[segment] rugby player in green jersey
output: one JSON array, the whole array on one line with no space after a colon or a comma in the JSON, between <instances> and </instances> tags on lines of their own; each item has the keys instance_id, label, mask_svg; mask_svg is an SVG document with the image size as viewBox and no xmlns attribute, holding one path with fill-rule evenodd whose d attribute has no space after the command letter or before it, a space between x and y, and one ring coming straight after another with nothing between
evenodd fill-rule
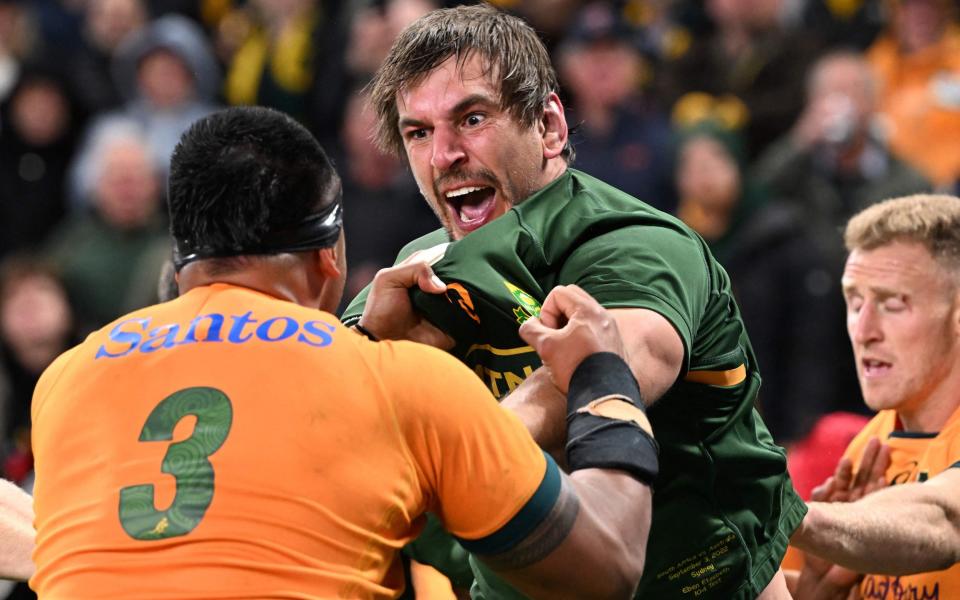
<instances>
[{"instance_id":1,"label":"rugby player in green jersey","mask_svg":"<svg viewBox=\"0 0 960 600\"><path fill-rule=\"evenodd\" d=\"M393 318L359 320L366 299L362 295L345 311L344 320L384 338L413 338L447 348L486 381L492 394L518 413L544 449L557 450L566 440L563 397L518 332L520 325L538 314L547 293L557 285L576 284L610 309L624 337L630 366L638 379L660 447L660 474L654 485L653 520L638 598L720 600L789 597L779 567L788 539L807 510L790 484L783 450L777 447L753 407L760 381L756 362L725 273L699 237L675 219L569 166L573 156L555 74L544 46L526 23L484 5L434 11L403 31L371 84L380 144L406 157L421 191L444 227L406 246L400 258L422 251L400 269L421 269L418 290L396 289L396 312ZM520 597L473 560L476 598ZM429 283L424 259L444 284ZM389 270L379 276L381 285L396 274Z\"/></svg>"}]
</instances>

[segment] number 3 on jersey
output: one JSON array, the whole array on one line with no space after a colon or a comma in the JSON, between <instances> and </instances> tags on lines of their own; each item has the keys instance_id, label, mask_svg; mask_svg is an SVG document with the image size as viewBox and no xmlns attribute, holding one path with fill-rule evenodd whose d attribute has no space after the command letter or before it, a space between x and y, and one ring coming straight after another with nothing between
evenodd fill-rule
<instances>
[{"instance_id":1,"label":"number 3 on jersey","mask_svg":"<svg viewBox=\"0 0 960 600\"><path fill-rule=\"evenodd\" d=\"M119 517L122 526L128 535L137 540L158 540L187 534L197 526L211 503L214 491L214 471L208 458L221 447L229 433L232 423L232 406L228 397L220 390L208 387L192 387L177 391L160 402L149 415L139 437L140 442L172 441L174 427L185 417L192 414L197 419L192 435L187 439L170 445L161 465L161 471L174 476L176 480L176 494L170 507L164 510L156 510L154 503L154 484L144 484L125 487L120 490Z\"/></svg>"}]
</instances>

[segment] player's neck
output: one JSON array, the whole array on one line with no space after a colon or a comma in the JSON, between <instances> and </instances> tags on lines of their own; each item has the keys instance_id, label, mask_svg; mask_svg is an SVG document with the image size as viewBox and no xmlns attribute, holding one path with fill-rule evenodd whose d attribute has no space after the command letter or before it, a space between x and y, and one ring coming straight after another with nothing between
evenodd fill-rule
<instances>
[{"instance_id":1,"label":"player's neck","mask_svg":"<svg viewBox=\"0 0 960 600\"><path fill-rule=\"evenodd\" d=\"M178 275L178 286L182 295L191 289L218 283L248 288L274 297L304 306L316 308L318 303L315 287L310 284L308 275L302 265L296 263L296 257L292 255L280 255L264 260L256 260L239 268L225 272L209 268L200 261L195 264L187 265ZM292 260L283 260L287 257Z\"/></svg>"},{"instance_id":2,"label":"player's neck","mask_svg":"<svg viewBox=\"0 0 960 600\"><path fill-rule=\"evenodd\" d=\"M937 433L941 431L960 406L960 387L954 386L943 386L934 390L915 407L897 409L897 415L904 431L916 433Z\"/></svg>"}]
</instances>

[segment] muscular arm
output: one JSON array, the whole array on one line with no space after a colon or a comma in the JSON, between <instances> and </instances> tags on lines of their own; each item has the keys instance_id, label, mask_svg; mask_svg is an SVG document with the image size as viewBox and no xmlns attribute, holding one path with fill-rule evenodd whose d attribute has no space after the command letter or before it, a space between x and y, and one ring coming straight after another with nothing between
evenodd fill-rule
<instances>
[{"instance_id":1,"label":"muscular arm","mask_svg":"<svg viewBox=\"0 0 960 600\"><path fill-rule=\"evenodd\" d=\"M31 557L34 546L35 533L33 527L34 514L33 510L32 497L14 484L5 480L0 480L0 541L3 545L0 549L0 577L17 580L26 580L33 575L34 567Z\"/></svg>"},{"instance_id":2,"label":"muscular arm","mask_svg":"<svg viewBox=\"0 0 960 600\"><path fill-rule=\"evenodd\" d=\"M638 382L644 402L649 406L663 395L675 382L681 369L684 353L682 341L674 328L662 315L648 309L614 309L609 311L613 316L622 335L626 353L625 357ZM548 373L541 366L500 403L518 415L540 446L553 454L557 453L566 440L566 396L554 386Z\"/></svg>"},{"instance_id":3,"label":"muscular arm","mask_svg":"<svg viewBox=\"0 0 960 600\"><path fill-rule=\"evenodd\" d=\"M960 561L960 469L952 468L922 484L914 483L895 486L865 497L855 503L810 503L807 516L791 540L792 544L807 552L819 555L831 561L860 572L899 575L944 569Z\"/></svg>"},{"instance_id":4,"label":"muscular arm","mask_svg":"<svg viewBox=\"0 0 960 600\"><path fill-rule=\"evenodd\" d=\"M632 595L642 574L651 513L651 492L648 486L619 471L604 469L583 469L563 478L560 496L548 517L522 542L508 552L497 556L479 556L487 564L528 596L534 598L628 598Z\"/></svg>"}]
</instances>

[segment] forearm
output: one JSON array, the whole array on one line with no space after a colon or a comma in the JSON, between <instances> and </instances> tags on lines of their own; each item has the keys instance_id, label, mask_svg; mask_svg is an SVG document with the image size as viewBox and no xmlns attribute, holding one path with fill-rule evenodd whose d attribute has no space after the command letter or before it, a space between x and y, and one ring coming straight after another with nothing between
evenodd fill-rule
<instances>
[{"instance_id":1,"label":"forearm","mask_svg":"<svg viewBox=\"0 0 960 600\"><path fill-rule=\"evenodd\" d=\"M575 522L563 542L543 560L527 569L501 569L495 562L490 565L527 597L556 599L603 598L622 599L632 597L644 566L646 542L649 530L651 493L650 488L622 472L603 469L585 469L565 477L566 496L577 503ZM543 528L541 540L549 538L548 532L563 528L558 521Z\"/></svg>"},{"instance_id":2,"label":"forearm","mask_svg":"<svg viewBox=\"0 0 960 600\"><path fill-rule=\"evenodd\" d=\"M810 503L809 513L791 541L797 547L859 572L898 575L945 569L960 560L960 519L956 500L941 488L927 484L906 484L884 490L854 503Z\"/></svg>"},{"instance_id":3,"label":"forearm","mask_svg":"<svg viewBox=\"0 0 960 600\"><path fill-rule=\"evenodd\" d=\"M8 579L27 580L33 575L34 566L31 558L34 546L35 534L33 526L34 513L33 512L32 497L11 482L0 479L0 547L0 577Z\"/></svg>"},{"instance_id":4,"label":"forearm","mask_svg":"<svg viewBox=\"0 0 960 600\"><path fill-rule=\"evenodd\" d=\"M584 517L590 527L589 537L595 548L595 552L588 553L600 562L617 556L622 562L616 570L619 581L610 581L619 589L629 588L631 592L642 574L652 513L652 489L624 472L608 469L583 469L570 474L570 478L579 497Z\"/></svg>"},{"instance_id":5,"label":"forearm","mask_svg":"<svg viewBox=\"0 0 960 600\"><path fill-rule=\"evenodd\" d=\"M537 444L552 455L559 463L563 463L563 450L567 434L566 418L567 414L567 397L554 384L547 370L541 366L500 402L503 407L515 413L524 424Z\"/></svg>"},{"instance_id":6,"label":"forearm","mask_svg":"<svg viewBox=\"0 0 960 600\"><path fill-rule=\"evenodd\" d=\"M651 513L651 485L658 473L658 449L643 409L639 390L627 364L614 353L597 353L583 360L570 380L567 407L570 439L566 446L566 456L572 475L563 476L559 495L550 515L510 556L512 564L506 564L495 558L489 564L531 596L550 598L626 598L632 596L642 574ZM527 569L517 570L517 556L544 556Z\"/></svg>"}]
</instances>

